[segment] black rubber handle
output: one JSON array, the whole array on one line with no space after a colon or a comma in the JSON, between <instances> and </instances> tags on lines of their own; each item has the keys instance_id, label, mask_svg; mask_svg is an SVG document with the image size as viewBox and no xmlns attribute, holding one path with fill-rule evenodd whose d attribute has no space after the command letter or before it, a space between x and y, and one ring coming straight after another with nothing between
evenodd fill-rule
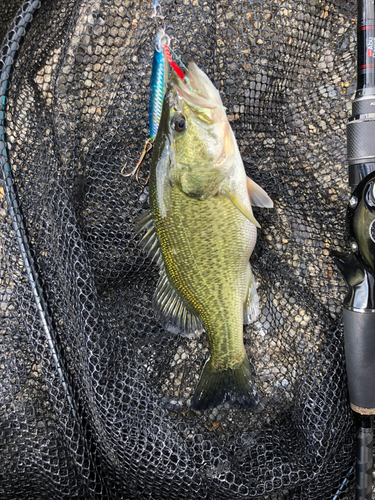
<instances>
[{"instance_id":1,"label":"black rubber handle","mask_svg":"<svg viewBox=\"0 0 375 500\"><path fill-rule=\"evenodd\" d=\"M356 500L371 500L372 496L372 482L373 460L373 417L360 417L357 430L357 452L356 475Z\"/></svg>"},{"instance_id":2,"label":"black rubber handle","mask_svg":"<svg viewBox=\"0 0 375 500\"><path fill-rule=\"evenodd\" d=\"M345 341L345 351L350 403L353 410L361 414L375 414L375 312L355 312L344 308L343 312Z\"/></svg>"}]
</instances>

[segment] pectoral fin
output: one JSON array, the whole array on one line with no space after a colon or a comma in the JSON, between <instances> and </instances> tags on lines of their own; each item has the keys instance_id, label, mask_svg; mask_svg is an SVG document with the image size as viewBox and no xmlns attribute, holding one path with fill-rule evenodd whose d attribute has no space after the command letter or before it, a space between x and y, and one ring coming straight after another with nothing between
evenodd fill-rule
<instances>
[{"instance_id":1,"label":"pectoral fin","mask_svg":"<svg viewBox=\"0 0 375 500\"><path fill-rule=\"evenodd\" d=\"M247 188L251 204L254 206L266 208L273 208L273 202L264 190L256 183L248 177L246 177Z\"/></svg>"},{"instance_id":2,"label":"pectoral fin","mask_svg":"<svg viewBox=\"0 0 375 500\"><path fill-rule=\"evenodd\" d=\"M251 210L251 208L249 209L242 201L239 195L234 191L228 191L220 190L220 194L221 194L228 198L241 213L251 222L257 227L260 228L259 224L256 220Z\"/></svg>"}]
</instances>

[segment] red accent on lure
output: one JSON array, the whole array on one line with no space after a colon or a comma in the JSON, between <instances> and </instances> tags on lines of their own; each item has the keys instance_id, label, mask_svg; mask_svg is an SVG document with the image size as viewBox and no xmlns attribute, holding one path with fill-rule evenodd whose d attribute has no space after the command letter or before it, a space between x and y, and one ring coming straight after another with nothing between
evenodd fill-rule
<instances>
[{"instance_id":1,"label":"red accent on lure","mask_svg":"<svg viewBox=\"0 0 375 500\"><path fill-rule=\"evenodd\" d=\"M171 66L175 71L179 77L183 80L185 77L185 75L179 66L172 60L169 49L168 45L164 45L163 47L168 61Z\"/></svg>"}]
</instances>

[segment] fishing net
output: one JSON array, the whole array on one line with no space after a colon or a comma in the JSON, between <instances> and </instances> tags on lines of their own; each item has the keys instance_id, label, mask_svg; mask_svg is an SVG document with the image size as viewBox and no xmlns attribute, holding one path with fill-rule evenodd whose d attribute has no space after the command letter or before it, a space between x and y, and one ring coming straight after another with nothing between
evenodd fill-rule
<instances>
[{"instance_id":1,"label":"fishing net","mask_svg":"<svg viewBox=\"0 0 375 500\"><path fill-rule=\"evenodd\" d=\"M308 0L161 0L163 19L151 17L152 5L148 0L83 0L15 1L3 0L0 19L4 37L0 91L5 95L5 140L1 142L0 237L1 258L0 275L0 497L6 499L211 499L333 500L354 498L354 433L346 386L341 315L345 284L332 264L330 249L346 250L345 213L348 199L345 128L355 90L356 29L355 2ZM249 176L263 187L274 201L275 209L254 209L261 226L251 264L259 284L261 315L255 323L244 327L244 340L261 403L256 410L242 410L225 404L201 412L192 410L189 404L209 349L205 335L189 338L167 333L156 320L151 305L159 271L142 252L133 226L137 217L148 205L147 177L151 156L146 157L139 181L119 174L125 162L129 172L136 162L148 135L148 91L155 33L164 22L173 50L184 64L194 60L219 88Z\"/></svg>"}]
</instances>

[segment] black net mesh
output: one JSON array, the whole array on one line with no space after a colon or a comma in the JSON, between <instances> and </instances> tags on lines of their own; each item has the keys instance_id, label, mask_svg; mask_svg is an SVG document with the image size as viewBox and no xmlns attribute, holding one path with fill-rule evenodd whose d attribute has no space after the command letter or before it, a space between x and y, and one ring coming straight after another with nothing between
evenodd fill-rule
<instances>
[{"instance_id":1,"label":"black net mesh","mask_svg":"<svg viewBox=\"0 0 375 500\"><path fill-rule=\"evenodd\" d=\"M147 0L52 0L41 2L26 0L4 39L2 63L3 81L11 68L6 100L5 142L8 158L3 155L3 186L0 190L1 223L0 315L0 497L7 499L208 499L337 500L354 498L354 428L347 398L341 320L342 300L346 289L329 256L330 249L346 249L345 212L348 200L345 127L355 88L355 2L307 0L168 0L160 1L172 47L185 63L193 59L219 88L249 176L263 187L275 202L275 209L255 212L261 225L252 266L260 285L261 314L257 322L244 328L244 339L261 401L256 411L236 409L226 404L201 412L190 410L189 403L209 350L205 335L192 339L166 333L155 319L150 303L158 276L157 268L141 253L133 222L148 205L148 187L120 175L123 164L135 165L148 134L147 111L154 38L160 19L150 18L152 3ZM0 19L3 31L19 2L4 0ZM147 157L140 177L146 180L149 164Z\"/></svg>"}]
</instances>

